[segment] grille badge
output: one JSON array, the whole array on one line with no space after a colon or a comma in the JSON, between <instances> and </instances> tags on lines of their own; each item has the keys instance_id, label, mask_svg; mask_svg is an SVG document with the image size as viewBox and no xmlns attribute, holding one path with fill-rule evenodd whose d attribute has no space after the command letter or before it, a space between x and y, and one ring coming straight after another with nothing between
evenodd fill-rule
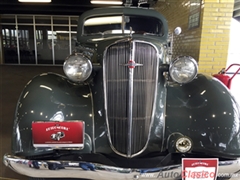
<instances>
[{"instance_id":1,"label":"grille badge","mask_svg":"<svg viewBox=\"0 0 240 180\"><path fill-rule=\"evenodd\" d=\"M128 60L130 61L126 64L122 64L120 65L127 66L128 66L129 69L133 69L137 66L143 66L143 64L135 63L135 61L133 60Z\"/></svg>"}]
</instances>

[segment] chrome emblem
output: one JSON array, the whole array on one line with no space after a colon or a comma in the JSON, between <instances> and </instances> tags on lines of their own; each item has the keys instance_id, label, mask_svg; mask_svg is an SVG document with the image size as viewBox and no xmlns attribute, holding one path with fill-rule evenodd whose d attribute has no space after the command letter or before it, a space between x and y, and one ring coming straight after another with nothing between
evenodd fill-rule
<instances>
[{"instance_id":1,"label":"chrome emblem","mask_svg":"<svg viewBox=\"0 0 240 180\"><path fill-rule=\"evenodd\" d=\"M129 69L133 69L137 66L143 66L143 64L135 63L135 61L133 60L128 60L130 61L126 64L121 64L124 66L128 66Z\"/></svg>"},{"instance_id":2,"label":"chrome emblem","mask_svg":"<svg viewBox=\"0 0 240 180\"><path fill-rule=\"evenodd\" d=\"M56 133L51 135L51 139L57 141L61 141L59 140L65 136L64 132L58 132Z\"/></svg>"}]
</instances>

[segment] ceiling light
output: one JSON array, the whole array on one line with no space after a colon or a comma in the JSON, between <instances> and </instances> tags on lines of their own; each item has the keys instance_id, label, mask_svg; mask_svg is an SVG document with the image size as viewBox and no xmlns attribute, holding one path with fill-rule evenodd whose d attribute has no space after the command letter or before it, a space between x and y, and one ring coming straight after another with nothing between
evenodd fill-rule
<instances>
[{"instance_id":1,"label":"ceiling light","mask_svg":"<svg viewBox=\"0 0 240 180\"><path fill-rule=\"evenodd\" d=\"M118 5L122 5L123 3L124 2L117 0L119 1L109 0L91 0L91 4L109 4Z\"/></svg>"},{"instance_id":2,"label":"ceiling light","mask_svg":"<svg viewBox=\"0 0 240 180\"><path fill-rule=\"evenodd\" d=\"M34 3L48 3L52 1L50 0L17 0L20 2Z\"/></svg>"}]
</instances>

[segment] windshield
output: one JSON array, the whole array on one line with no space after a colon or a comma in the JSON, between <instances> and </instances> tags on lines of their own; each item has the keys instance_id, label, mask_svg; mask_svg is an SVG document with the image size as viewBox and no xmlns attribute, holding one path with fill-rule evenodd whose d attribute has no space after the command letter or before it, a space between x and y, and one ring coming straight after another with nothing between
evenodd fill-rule
<instances>
[{"instance_id":1,"label":"windshield","mask_svg":"<svg viewBox=\"0 0 240 180\"><path fill-rule=\"evenodd\" d=\"M84 33L85 35L104 34L131 34L129 33L136 34L148 34L162 36L163 34L162 22L159 19L151 17L141 16L104 16L102 17L92 17L88 19L84 22Z\"/></svg>"}]
</instances>

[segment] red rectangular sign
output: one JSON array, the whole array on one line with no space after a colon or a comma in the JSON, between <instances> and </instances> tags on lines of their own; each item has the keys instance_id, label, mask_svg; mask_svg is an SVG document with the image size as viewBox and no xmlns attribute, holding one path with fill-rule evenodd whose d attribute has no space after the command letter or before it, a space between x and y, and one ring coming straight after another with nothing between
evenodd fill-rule
<instances>
[{"instance_id":1,"label":"red rectangular sign","mask_svg":"<svg viewBox=\"0 0 240 180\"><path fill-rule=\"evenodd\" d=\"M33 146L36 147L56 147L54 148L63 147L68 147L83 148L84 144L84 122L82 121L78 121L58 122L47 122L39 121L37 122L33 122L32 124L32 128Z\"/></svg>"},{"instance_id":2,"label":"red rectangular sign","mask_svg":"<svg viewBox=\"0 0 240 180\"><path fill-rule=\"evenodd\" d=\"M182 161L182 180L214 180L217 178L218 168L218 158L183 158Z\"/></svg>"}]
</instances>

